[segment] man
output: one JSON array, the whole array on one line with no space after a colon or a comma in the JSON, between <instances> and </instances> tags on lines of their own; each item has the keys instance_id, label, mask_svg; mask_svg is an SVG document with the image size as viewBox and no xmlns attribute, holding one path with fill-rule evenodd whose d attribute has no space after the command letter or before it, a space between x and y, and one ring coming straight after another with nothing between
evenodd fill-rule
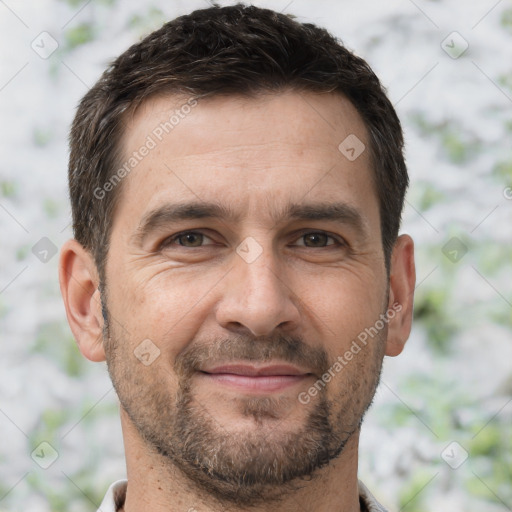
<instances>
[{"instance_id":1,"label":"man","mask_svg":"<svg viewBox=\"0 0 512 512\"><path fill-rule=\"evenodd\" d=\"M358 441L362 420L378 385L383 357L400 354L410 332L415 275L412 238L397 234L408 178L402 152L402 131L396 114L372 70L322 29L269 10L240 5L199 10L170 22L124 52L81 101L72 127L69 176L75 238L62 246L59 277L69 323L83 355L93 361L105 361L119 398L128 478L111 485L100 511L270 511L347 512L384 510L357 477Z\"/></svg>"}]
</instances>

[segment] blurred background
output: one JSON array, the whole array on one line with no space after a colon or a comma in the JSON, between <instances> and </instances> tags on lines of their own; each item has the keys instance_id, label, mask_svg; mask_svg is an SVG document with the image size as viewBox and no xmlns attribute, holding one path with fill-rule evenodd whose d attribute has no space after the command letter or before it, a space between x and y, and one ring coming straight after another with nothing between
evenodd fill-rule
<instances>
[{"instance_id":1,"label":"blurred background","mask_svg":"<svg viewBox=\"0 0 512 512\"><path fill-rule=\"evenodd\" d=\"M512 510L512 5L511 1L360 0L276 0L251 3L296 15L300 21L323 25L369 62L386 87L402 121L406 139L411 186L407 199L402 230L416 240L417 276L415 319L412 335L402 356L386 359L380 388L362 429L359 476L390 511L501 512ZM27 1L0 0L0 149L0 511L96 511L109 484L126 475L117 400L103 364L93 364L80 356L68 326L59 290L57 270L59 247L72 236L67 188L67 135L78 102L113 58L168 19L208 6L207 0L122 0L51 0Z\"/></svg>"}]
</instances>

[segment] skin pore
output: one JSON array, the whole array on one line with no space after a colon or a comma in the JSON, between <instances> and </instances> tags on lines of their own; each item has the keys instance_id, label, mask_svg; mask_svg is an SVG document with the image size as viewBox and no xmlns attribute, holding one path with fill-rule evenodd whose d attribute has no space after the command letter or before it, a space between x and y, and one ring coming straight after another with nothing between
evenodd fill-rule
<instances>
[{"instance_id":1,"label":"skin pore","mask_svg":"<svg viewBox=\"0 0 512 512\"><path fill-rule=\"evenodd\" d=\"M384 355L399 355L410 332L414 283L413 242L403 234L394 247L388 280L382 247L378 198L372 176L367 129L352 104L340 95L286 92L251 98L231 97L204 99L148 152L122 183L122 192L113 223L102 296L93 257L72 239L62 248L60 278L68 319L83 354L93 361L107 360L109 372L119 397L129 483L124 510L219 512L223 511L286 512L353 512L358 511L357 456L360 423L375 394ZM146 100L128 121L123 145L127 158L188 98L161 96ZM228 364L256 366L292 365L297 375L275 389L252 388L214 368ZM297 397L313 387L366 328L372 327L395 303L401 306L373 337L305 403ZM359 157L350 162L337 147L353 133L367 146ZM105 325L101 311L102 300L108 318Z\"/></svg>"}]
</instances>

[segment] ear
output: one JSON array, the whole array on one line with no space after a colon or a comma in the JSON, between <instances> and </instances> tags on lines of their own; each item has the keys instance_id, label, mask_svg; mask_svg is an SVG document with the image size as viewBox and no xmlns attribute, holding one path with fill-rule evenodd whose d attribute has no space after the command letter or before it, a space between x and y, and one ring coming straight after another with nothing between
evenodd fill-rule
<instances>
[{"instance_id":1,"label":"ear","mask_svg":"<svg viewBox=\"0 0 512 512\"><path fill-rule=\"evenodd\" d=\"M396 356L401 353L410 334L412 322L414 291L416 278L414 258L414 243L411 237L407 235L400 235L397 240L394 247L391 258L389 303L388 304L388 311L396 311L394 316L389 315L388 330L388 334L386 346L386 356Z\"/></svg>"},{"instance_id":2,"label":"ear","mask_svg":"<svg viewBox=\"0 0 512 512\"><path fill-rule=\"evenodd\" d=\"M103 344L103 318L102 314L99 288L99 279L93 257L77 240L71 239L64 244L61 249L59 264L59 274L60 288L66 311L68 322L82 354L88 359L95 362L105 361L105 354Z\"/></svg>"}]
</instances>

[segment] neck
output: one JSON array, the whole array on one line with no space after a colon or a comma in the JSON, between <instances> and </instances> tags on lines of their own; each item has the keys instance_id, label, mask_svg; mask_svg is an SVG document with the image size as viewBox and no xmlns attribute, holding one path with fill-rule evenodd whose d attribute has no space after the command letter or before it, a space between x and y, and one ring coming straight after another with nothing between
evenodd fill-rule
<instances>
[{"instance_id":1,"label":"neck","mask_svg":"<svg viewBox=\"0 0 512 512\"><path fill-rule=\"evenodd\" d=\"M167 459L151 451L140 437L125 412L121 409L121 417L126 458L128 482L127 494L123 512L134 512L140 510L150 510L154 512L241 512L250 509L237 507L230 503L221 502L193 483ZM341 454L327 465L316 471L315 478L302 480L298 489L283 497L279 501L250 507L251 512L297 512L297 503L301 503L301 509L317 512L360 512L357 473L359 430L350 437Z\"/></svg>"}]
</instances>

